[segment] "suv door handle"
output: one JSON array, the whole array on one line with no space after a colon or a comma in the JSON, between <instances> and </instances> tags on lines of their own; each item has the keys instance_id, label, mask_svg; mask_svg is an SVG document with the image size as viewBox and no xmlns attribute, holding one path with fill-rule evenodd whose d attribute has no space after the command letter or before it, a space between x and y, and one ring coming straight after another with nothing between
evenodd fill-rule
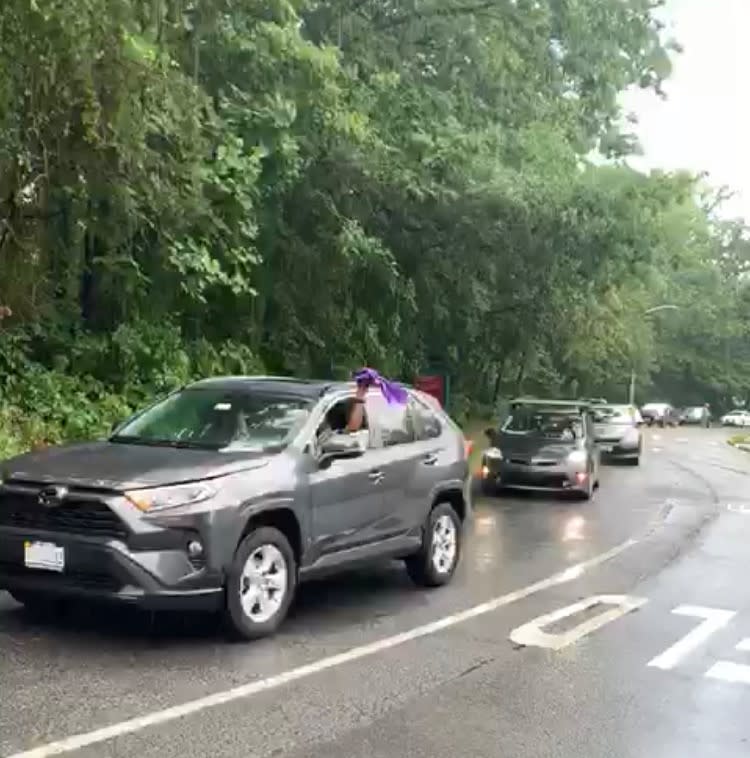
<instances>
[{"instance_id":1,"label":"suv door handle","mask_svg":"<svg viewBox=\"0 0 750 758\"><path fill-rule=\"evenodd\" d=\"M431 466L436 464L438 459L438 455L431 453L424 456L422 460L423 464L426 465Z\"/></svg>"},{"instance_id":2,"label":"suv door handle","mask_svg":"<svg viewBox=\"0 0 750 758\"><path fill-rule=\"evenodd\" d=\"M380 482L384 477L383 472L379 470L376 470L369 472L368 477L372 482L376 484Z\"/></svg>"}]
</instances>

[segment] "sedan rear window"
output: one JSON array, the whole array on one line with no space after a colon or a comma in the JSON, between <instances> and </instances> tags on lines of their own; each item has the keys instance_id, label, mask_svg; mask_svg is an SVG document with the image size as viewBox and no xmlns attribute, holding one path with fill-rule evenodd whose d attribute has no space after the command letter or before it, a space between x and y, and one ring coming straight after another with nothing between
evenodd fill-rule
<instances>
[{"instance_id":1,"label":"sedan rear window","mask_svg":"<svg viewBox=\"0 0 750 758\"><path fill-rule=\"evenodd\" d=\"M309 416L312 405L310 399L293 396L262 394L244 390L213 388L189 388L169 396L121 427L111 442L194 448L239 450L248 449L265 449L285 446L301 428Z\"/></svg>"},{"instance_id":2,"label":"sedan rear window","mask_svg":"<svg viewBox=\"0 0 750 758\"><path fill-rule=\"evenodd\" d=\"M582 439L584 433L583 418L578 414L551 410L524 408L516 408L503 424L502 431L507 433L524 434L566 440Z\"/></svg>"},{"instance_id":3,"label":"sedan rear window","mask_svg":"<svg viewBox=\"0 0 750 758\"><path fill-rule=\"evenodd\" d=\"M636 418L634 409L628 406L602 406L591 409L594 422L599 424L603 423L620 425L621 424L632 424Z\"/></svg>"}]
</instances>

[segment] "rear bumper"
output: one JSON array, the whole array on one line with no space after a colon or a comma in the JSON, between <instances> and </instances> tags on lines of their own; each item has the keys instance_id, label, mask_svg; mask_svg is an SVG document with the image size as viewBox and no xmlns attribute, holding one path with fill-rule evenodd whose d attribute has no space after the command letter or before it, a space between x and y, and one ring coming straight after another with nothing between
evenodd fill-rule
<instances>
[{"instance_id":1,"label":"rear bumper","mask_svg":"<svg viewBox=\"0 0 750 758\"><path fill-rule=\"evenodd\" d=\"M167 549L131 552L123 542L51 532L22 530L0 526L0 589L119 603L151 609L215 610L223 603L223 576L204 567L192 565L183 550ZM49 542L64 549L65 563L62 572L25 566L25 545L27 541Z\"/></svg>"},{"instance_id":2,"label":"rear bumper","mask_svg":"<svg viewBox=\"0 0 750 758\"><path fill-rule=\"evenodd\" d=\"M553 466L525 466L504 461L490 466L487 474L484 478L485 486L540 491L552 491L556 492L573 491L585 491L588 487L588 474L584 480L578 479L582 469L572 466L565 465Z\"/></svg>"},{"instance_id":3,"label":"rear bumper","mask_svg":"<svg viewBox=\"0 0 750 758\"><path fill-rule=\"evenodd\" d=\"M628 459L640 457L640 443L627 443L608 441L603 441L598 443L602 457L608 459Z\"/></svg>"}]
</instances>

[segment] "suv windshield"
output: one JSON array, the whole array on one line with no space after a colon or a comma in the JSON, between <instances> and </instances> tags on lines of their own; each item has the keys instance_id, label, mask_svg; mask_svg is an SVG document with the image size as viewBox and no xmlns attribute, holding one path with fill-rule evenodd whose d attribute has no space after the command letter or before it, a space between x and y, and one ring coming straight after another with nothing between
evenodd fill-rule
<instances>
[{"instance_id":1,"label":"suv windshield","mask_svg":"<svg viewBox=\"0 0 750 758\"><path fill-rule=\"evenodd\" d=\"M531 408L516 408L501 427L503 432L522 434L572 441L583 437L583 422L580 414L573 411Z\"/></svg>"},{"instance_id":2,"label":"suv windshield","mask_svg":"<svg viewBox=\"0 0 750 758\"><path fill-rule=\"evenodd\" d=\"M114 442L232 450L255 449L260 450L282 447L288 443L308 418L312 404L308 399L287 395L258 394L250 391L215 388L194 388L180 391L159 402L119 429L110 441Z\"/></svg>"}]
</instances>

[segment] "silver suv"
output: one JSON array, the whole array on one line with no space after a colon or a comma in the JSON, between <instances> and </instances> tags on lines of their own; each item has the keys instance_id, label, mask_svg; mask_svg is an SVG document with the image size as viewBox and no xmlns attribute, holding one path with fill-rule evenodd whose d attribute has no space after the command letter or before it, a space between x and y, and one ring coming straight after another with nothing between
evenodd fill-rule
<instances>
[{"instance_id":1,"label":"silver suv","mask_svg":"<svg viewBox=\"0 0 750 758\"><path fill-rule=\"evenodd\" d=\"M376 389L366 398L363 430L350 435L344 431L356 386L270 377L229 377L200 381L173 393L125 422L105 441L56 447L23 455L0 464L0 585L25 605L46 607L70 596L130 603L146 607L221 610L234 634L250 639L274 632L285 617L300 580L381 558L404 559L409 575L420 585L435 586L449 582L459 561L463 523L471 512L470 477L465 443L460 430L429 396L409 388L407 405L389 405Z\"/></svg>"}]
</instances>

